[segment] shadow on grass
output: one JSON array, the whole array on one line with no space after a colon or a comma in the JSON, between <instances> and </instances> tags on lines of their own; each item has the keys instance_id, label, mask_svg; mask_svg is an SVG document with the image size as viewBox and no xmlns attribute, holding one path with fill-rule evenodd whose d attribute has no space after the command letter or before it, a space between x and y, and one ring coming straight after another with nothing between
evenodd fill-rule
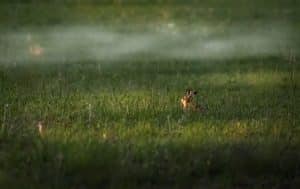
<instances>
[{"instance_id":1,"label":"shadow on grass","mask_svg":"<svg viewBox=\"0 0 300 189\"><path fill-rule=\"evenodd\" d=\"M11 188L17 188L25 185L31 188L123 188L184 188L189 187L222 188L231 187L246 188L261 187L284 188L296 188L299 183L300 154L299 144L284 140L269 140L257 141L242 139L238 141L219 141L215 138L210 138L201 143L193 141L197 136L185 142L182 138L165 138L149 140L129 140L120 138L114 140L98 138L83 134L80 138L73 137L59 138L51 136L40 139L33 134L20 133L12 137L1 137L1 178L0 185Z\"/></svg>"}]
</instances>

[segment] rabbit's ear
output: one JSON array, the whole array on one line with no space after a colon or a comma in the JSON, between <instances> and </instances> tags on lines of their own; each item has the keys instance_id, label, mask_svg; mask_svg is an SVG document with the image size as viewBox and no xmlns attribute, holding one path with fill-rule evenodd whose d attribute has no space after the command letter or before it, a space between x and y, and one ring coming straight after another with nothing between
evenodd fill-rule
<instances>
[{"instance_id":1,"label":"rabbit's ear","mask_svg":"<svg viewBox=\"0 0 300 189\"><path fill-rule=\"evenodd\" d=\"M186 93L187 95L190 94L191 90L189 87L187 90L186 88Z\"/></svg>"}]
</instances>

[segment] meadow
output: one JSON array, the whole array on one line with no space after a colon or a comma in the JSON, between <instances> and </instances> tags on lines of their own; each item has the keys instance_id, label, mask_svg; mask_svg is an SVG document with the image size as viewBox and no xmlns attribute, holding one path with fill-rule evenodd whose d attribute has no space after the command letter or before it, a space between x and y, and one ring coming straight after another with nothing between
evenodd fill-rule
<instances>
[{"instance_id":1,"label":"meadow","mask_svg":"<svg viewBox=\"0 0 300 189\"><path fill-rule=\"evenodd\" d=\"M25 4L4 3L0 5L1 34L0 93L0 122L1 126L0 141L0 188L170 188L298 188L300 184L300 130L299 125L300 103L298 49L299 51L299 12L296 1L290 1L283 9L280 3L256 5L252 4L248 7L238 7L233 3L226 6L215 2L193 5L187 3L147 4L109 4L102 5L91 3L83 4L77 3L58 6L59 3ZM190 52L192 48L183 42L186 38L179 37L174 40L141 51L130 42L125 48L136 48L135 52L121 51L110 56L95 56L73 46L82 46L86 43L72 43L68 47L74 50L66 56L53 50L51 56L35 57L20 55L22 45L8 40L11 34L36 33L41 35L35 38L51 51L50 38L39 32L55 27L78 25L88 27L99 24L119 38L114 32L134 35L138 32L153 32L151 28L158 24L163 30L162 40L176 26L179 32L190 36L190 42L197 38L188 30L206 31L205 37L216 40L227 38L233 39L238 33L252 32L263 25L268 25L262 30L270 32L270 21L286 27L283 33L261 43L267 50L258 46L256 50L255 42L241 50L238 43L228 40L233 45L229 51L206 48L208 55L192 56L188 53L178 54L169 53L166 57L163 50L182 43ZM188 87L198 91L197 101L208 109L203 113L181 110L180 99ZM37 126L40 120L44 127L43 133L39 134ZM275 42L278 37L284 47L278 50ZM116 47L107 49L101 47L96 50L108 52ZM91 42L98 38L83 38ZM263 37L273 36L272 31ZM66 48L57 48L64 53ZM136 40L144 39L144 35ZM161 53L157 55L157 47Z\"/></svg>"}]
</instances>

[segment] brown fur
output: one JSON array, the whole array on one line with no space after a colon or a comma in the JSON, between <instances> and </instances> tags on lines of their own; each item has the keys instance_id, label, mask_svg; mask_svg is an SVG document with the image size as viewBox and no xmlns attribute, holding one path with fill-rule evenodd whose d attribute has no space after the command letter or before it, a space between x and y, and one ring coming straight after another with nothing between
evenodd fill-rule
<instances>
[{"instance_id":1,"label":"brown fur","mask_svg":"<svg viewBox=\"0 0 300 189\"><path fill-rule=\"evenodd\" d=\"M196 103L198 102L195 102L194 98L197 94L197 91L191 90L192 89L187 89L185 94L181 99L181 103L183 110L187 110L194 111L204 112L206 110L200 105Z\"/></svg>"}]
</instances>

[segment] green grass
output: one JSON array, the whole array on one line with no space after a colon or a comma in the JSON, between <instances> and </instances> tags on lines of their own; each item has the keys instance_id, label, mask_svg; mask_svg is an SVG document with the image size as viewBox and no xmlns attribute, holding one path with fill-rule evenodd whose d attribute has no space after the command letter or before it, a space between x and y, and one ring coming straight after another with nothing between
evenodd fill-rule
<instances>
[{"instance_id":1,"label":"green grass","mask_svg":"<svg viewBox=\"0 0 300 189\"><path fill-rule=\"evenodd\" d=\"M156 188L298 188L300 184L300 137L299 118L300 110L299 69L298 60L292 64L280 54L273 56L199 60L162 58L147 56L122 60L108 60L73 62L48 62L44 61L18 62L14 65L0 62L0 188ZM223 6L212 1L215 6L198 4L194 6L168 3L160 6L147 4L132 4L124 6L85 4L76 3L59 6L55 4L17 4L19 10L15 11L16 4L0 4L0 29L2 33L42 30L53 26L92 25L98 24L125 32L147 30L155 24L174 22L187 30L197 24L209 25L216 33L225 35L236 24L244 24L250 28L275 20L289 26L295 35L299 29L298 17L299 12L295 2L289 1L288 9L281 9L278 2L268 8L252 4L248 7ZM199 91L198 101L209 109L204 113L182 111L179 102L185 90L190 87ZM46 128L43 136L38 135L37 122L42 121ZM299 38L296 34L292 39L295 46L299 49ZM128 23L127 27L120 23ZM213 8L206 10L205 6Z\"/></svg>"},{"instance_id":2,"label":"green grass","mask_svg":"<svg viewBox=\"0 0 300 189\"><path fill-rule=\"evenodd\" d=\"M92 62L85 62L74 64L37 64L10 66L1 66L1 105L9 104L6 108L1 108L1 115L5 115L5 120L1 119L4 129L1 136L1 183L6 186L17 187L25 184L32 188L46 187L51 188L94 187L122 188L149 187L226 187L262 187L264 183L268 186L282 187L286 184L295 188L299 183L300 150L299 145L299 89L298 65L294 69L296 77L290 81L291 67L283 58L261 58L259 59L233 60L226 62L203 61L198 62L169 60L164 62L158 61L136 61L118 63L114 62L103 64ZM205 114L183 112L178 103L186 87L194 87L199 90L200 95L198 101L208 106L208 110ZM36 123L41 119L47 127L44 137L40 138L37 134Z\"/></svg>"},{"instance_id":3,"label":"green grass","mask_svg":"<svg viewBox=\"0 0 300 189\"><path fill-rule=\"evenodd\" d=\"M33 5L29 3L10 3L0 4L0 21L1 30L8 31L14 30L15 31L27 29L33 27L40 29L45 27L66 25L93 25L97 24L103 26L117 28L135 31L153 27L153 25L158 23L173 22L188 26L196 24L202 24L222 28L223 25L230 27L234 24L246 24L253 27L257 27L257 24L269 24L274 21L286 24L295 29L299 29L299 2L291 0L282 4L268 3L266 5L255 3L248 1L248 3L233 3L228 2L226 6L220 3L205 4L190 4L186 3L180 4L174 4L170 3L164 4L138 4L140 3L119 5L109 4L100 5L92 3L72 3L68 4L58 3L37 3Z\"/></svg>"}]
</instances>

